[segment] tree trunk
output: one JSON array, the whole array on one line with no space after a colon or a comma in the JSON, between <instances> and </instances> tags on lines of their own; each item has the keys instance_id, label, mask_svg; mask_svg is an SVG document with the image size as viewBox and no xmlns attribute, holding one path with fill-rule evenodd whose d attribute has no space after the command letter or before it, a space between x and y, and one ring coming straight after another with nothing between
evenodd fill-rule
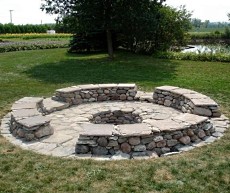
<instances>
[{"instance_id":1,"label":"tree trunk","mask_svg":"<svg viewBox=\"0 0 230 193\"><path fill-rule=\"evenodd\" d=\"M106 31L107 40L108 54L110 59L113 59L114 55L113 57L113 51L112 36L111 32L108 28Z\"/></svg>"}]
</instances>

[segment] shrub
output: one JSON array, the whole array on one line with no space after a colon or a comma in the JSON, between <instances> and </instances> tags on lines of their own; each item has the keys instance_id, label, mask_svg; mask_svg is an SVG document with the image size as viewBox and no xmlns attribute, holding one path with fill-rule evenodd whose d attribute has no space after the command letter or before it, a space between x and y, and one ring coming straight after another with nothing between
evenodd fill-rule
<instances>
[{"instance_id":1,"label":"shrub","mask_svg":"<svg viewBox=\"0 0 230 193\"><path fill-rule=\"evenodd\" d=\"M71 36L71 34L61 33L54 34L40 33L24 33L20 34L0 34L0 38L5 39L13 39L15 38L28 40L31 39L44 39L45 37L45 39L62 38L70 38Z\"/></svg>"},{"instance_id":2,"label":"shrub","mask_svg":"<svg viewBox=\"0 0 230 193\"><path fill-rule=\"evenodd\" d=\"M159 52L155 54L152 56L163 59L168 59L185 60L202 61L208 61L225 62L230 62L230 54L222 53L200 53L198 54L190 52L190 53L172 52Z\"/></svg>"},{"instance_id":3,"label":"shrub","mask_svg":"<svg viewBox=\"0 0 230 193\"><path fill-rule=\"evenodd\" d=\"M17 51L28 50L46 49L59 48L67 48L68 46L68 41L37 41L29 42L23 41L25 42L9 42L1 44L0 45L0 53L7 52Z\"/></svg>"}]
</instances>

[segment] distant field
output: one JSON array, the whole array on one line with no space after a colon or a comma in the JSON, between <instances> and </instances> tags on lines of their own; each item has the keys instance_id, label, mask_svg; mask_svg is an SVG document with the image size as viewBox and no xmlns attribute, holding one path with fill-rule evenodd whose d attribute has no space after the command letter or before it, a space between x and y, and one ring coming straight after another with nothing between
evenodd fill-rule
<instances>
[{"instance_id":1,"label":"distant field","mask_svg":"<svg viewBox=\"0 0 230 193\"><path fill-rule=\"evenodd\" d=\"M22 39L26 40L31 39L44 39L45 37L45 39L49 38L47 39L62 38L70 38L71 36L71 34L59 33L54 34L40 33L24 33L20 34L0 34L0 39L4 40L5 39Z\"/></svg>"},{"instance_id":2,"label":"distant field","mask_svg":"<svg viewBox=\"0 0 230 193\"><path fill-rule=\"evenodd\" d=\"M56 34L36 33L27 33L23 34L0 34L0 53L16 51L27 50L47 49L54 48L66 48L68 47L71 34L58 33Z\"/></svg>"},{"instance_id":3,"label":"distant field","mask_svg":"<svg viewBox=\"0 0 230 193\"><path fill-rule=\"evenodd\" d=\"M213 32L220 31L218 32L223 33L225 29L225 27L220 27L222 28L194 28L189 31L190 32L211 32L209 33Z\"/></svg>"}]
</instances>

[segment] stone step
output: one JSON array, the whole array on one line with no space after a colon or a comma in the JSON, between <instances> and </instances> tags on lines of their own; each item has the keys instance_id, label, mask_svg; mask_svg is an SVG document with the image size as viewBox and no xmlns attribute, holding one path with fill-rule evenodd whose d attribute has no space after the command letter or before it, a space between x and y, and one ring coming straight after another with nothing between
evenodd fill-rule
<instances>
[{"instance_id":1,"label":"stone step","mask_svg":"<svg viewBox=\"0 0 230 193\"><path fill-rule=\"evenodd\" d=\"M24 127L22 128L25 128L29 130L33 130L37 129L37 126L46 125L48 125L50 123L50 119L44 116L38 115L36 116L30 117L23 119L17 121L17 123L18 123Z\"/></svg>"},{"instance_id":2,"label":"stone step","mask_svg":"<svg viewBox=\"0 0 230 193\"><path fill-rule=\"evenodd\" d=\"M62 110L69 107L69 104L64 102L58 101L56 101L50 98L47 98L43 100L43 111L44 113L48 113L48 114L53 112L56 111Z\"/></svg>"}]
</instances>

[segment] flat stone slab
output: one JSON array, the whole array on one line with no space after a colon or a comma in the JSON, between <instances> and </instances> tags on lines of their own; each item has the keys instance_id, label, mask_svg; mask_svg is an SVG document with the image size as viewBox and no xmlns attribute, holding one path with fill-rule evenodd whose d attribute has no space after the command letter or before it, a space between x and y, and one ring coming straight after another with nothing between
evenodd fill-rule
<instances>
[{"instance_id":1,"label":"flat stone slab","mask_svg":"<svg viewBox=\"0 0 230 193\"><path fill-rule=\"evenodd\" d=\"M174 121L183 123L187 123L191 125L192 123L192 125L201 123L208 120L208 118L203 116L196 115L194 114L185 113L180 115L179 115L173 118Z\"/></svg>"},{"instance_id":2,"label":"flat stone slab","mask_svg":"<svg viewBox=\"0 0 230 193\"><path fill-rule=\"evenodd\" d=\"M171 119L167 119L165 120L161 120L155 121L157 120L152 120L150 124L154 127L158 128L161 131L175 131L184 129L188 127L188 125L184 123L179 123L175 121L174 121Z\"/></svg>"},{"instance_id":3,"label":"flat stone slab","mask_svg":"<svg viewBox=\"0 0 230 193\"><path fill-rule=\"evenodd\" d=\"M50 143L48 144L54 143L58 145L61 144L66 143L66 142L71 140L72 138L73 140L73 136L69 135L61 134L62 133L57 134L59 133L54 133L54 134L48 137L46 137L42 139L41 138L41 142L46 143Z\"/></svg>"},{"instance_id":4,"label":"flat stone slab","mask_svg":"<svg viewBox=\"0 0 230 193\"><path fill-rule=\"evenodd\" d=\"M127 88L135 88L136 86L136 85L132 83L130 84L120 83L119 82L118 87Z\"/></svg>"},{"instance_id":5,"label":"flat stone slab","mask_svg":"<svg viewBox=\"0 0 230 193\"><path fill-rule=\"evenodd\" d=\"M43 103L45 111L50 112L56 111L57 110L61 110L66 108L70 105L69 104L64 102L52 100L51 98L47 98L43 100Z\"/></svg>"},{"instance_id":6,"label":"flat stone slab","mask_svg":"<svg viewBox=\"0 0 230 193\"><path fill-rule=\"evenodd\" d=\"M180 88L176 88L176 89L171 90L172 93L180 95L189 94L196 94L198 93L192 90Z\"/></svg>"},{"instance_id":7,"label":"flat stone slab","mask_svg":"<svg viewBox=\"0 0 230 193\"><path fill-rule=\"evenodd\" d=\"M78 85L78 87L79 87L83 90L92 90L100 88L99 87L99 85L95 84L89 84L85 85Z\"/></svg>"},{"instance_id":8,"label":"flat stone slab","mask_svg":"<svg viewBox=\"0 0 230 193\"><path fill-rule=\"evenodd\" d=\"M126 136L137 136L150 135L152 132L151 128L149 127L145 124L141 123L142 124L127 124L119 125L117 130L119 133L119 135Z\"/></svg>"},{"instance_id":9,"label":"flat stone slab","mask_svg":"<svg viewBox=\"0 0 230 193\"><path fill-rule=\"evenodd\" d=\"M156 87L155 89L167 91L171 91L179 88L180 87L170 86L159 86L161 87Z\"/></svg>"},{"instance_id":10,"label":"flat stone slab","mask_svg":"<svg viewBox=\"0 0 230 193\"><path fill-rule=\"evenodd\" d=\"M85 136L112 136L115 131L114 127L113 125L105 124L93 124L87 123L85 124L81 124L81 126L83 130L80 134L80 135Z\"/></svg>"},{"instance_id":11,"label":"flat stone slab","mask_svg":"<svg viewBox=\"0 0 230 193\"><path fill-rule=\"evenodd\" d=\"M99 84L99 86L98 84L99 88L104 88L102 89L109 88L117 88L118 84Z\"/></svg>"},{"instance_id":12,"label":"flat stone slab","mask_svg":"<svg viewBox=\"0 0 230 193\"><path fill-rule=\"evenodd\" d=\"M39 103L43 101L43 98L39 97L25 97L15 102L16 103Z\"/></svg>"},{"instance_id":13,"label":"flat stone slab","mask_svg":"<svg viewBox=\"0 0 230 193\"><path fill-rule=\"evenodd\" d=\"M215 101L208 97L204 98L194 98L190 99L193 103L195 106L218 106L218 105Z\"/></svg>"},{"instance_id":14,"label":"flat stone slab","mask_svg":"<svg viewBox=\"0 0 230 193\"><path fill-rule=\"evenodd\" d=\"M50 119L46 117L39 115L37 116L35 116L19 120L17 122L25 127L29 128L28 129L38 126L44 125L49 123L50 121Z\"/></svg>"},{"instance_id":15,"label":"flat stone slab","mask_svg":"<svg viewBox=\"0 0 230 193\"><path fill-rule=\"evenodd\" d=\"M14 103L11 108L11 110L12 110L15 111L13 110L28 109L36 109L37 107L37 103L33 102L23 102L19 103Z\"/></svg>"},{"instance_id":16,"label":"flat stone slab","mask_svg":"<svg viewBox=\"0 0 230 193\"><path fill-rule=\"evenodd\" d=\"M21 110L17 110L12 112L12 116L17 120L22 118L31 117L39 115L40 115L42 114L38 112L37 109L19 109Z\"/></svg>"},{"instance_id":17,"label":"flat stone slab","mask_svg":"<svg viewBox=\"0 0 230 193\"><path fill-rule=\"evenodd\" d=\"M66 93L70 93L78 91L82 90L81 89L81 88L77 86L72 86L74 87L70 87L58 89L57 88L56 92Z\"/></svg>"},{"instance_id":18,"label":"flat stone slab","mask_svg":"<svg viewBox=\"0 0 230 193\"><path fill-rule=\"evenodd\" d=\"M193 99L206 99L207 97L207 96L200 93L187 93L183 94L186 98Z\"/></svg>"}]
</instances>

